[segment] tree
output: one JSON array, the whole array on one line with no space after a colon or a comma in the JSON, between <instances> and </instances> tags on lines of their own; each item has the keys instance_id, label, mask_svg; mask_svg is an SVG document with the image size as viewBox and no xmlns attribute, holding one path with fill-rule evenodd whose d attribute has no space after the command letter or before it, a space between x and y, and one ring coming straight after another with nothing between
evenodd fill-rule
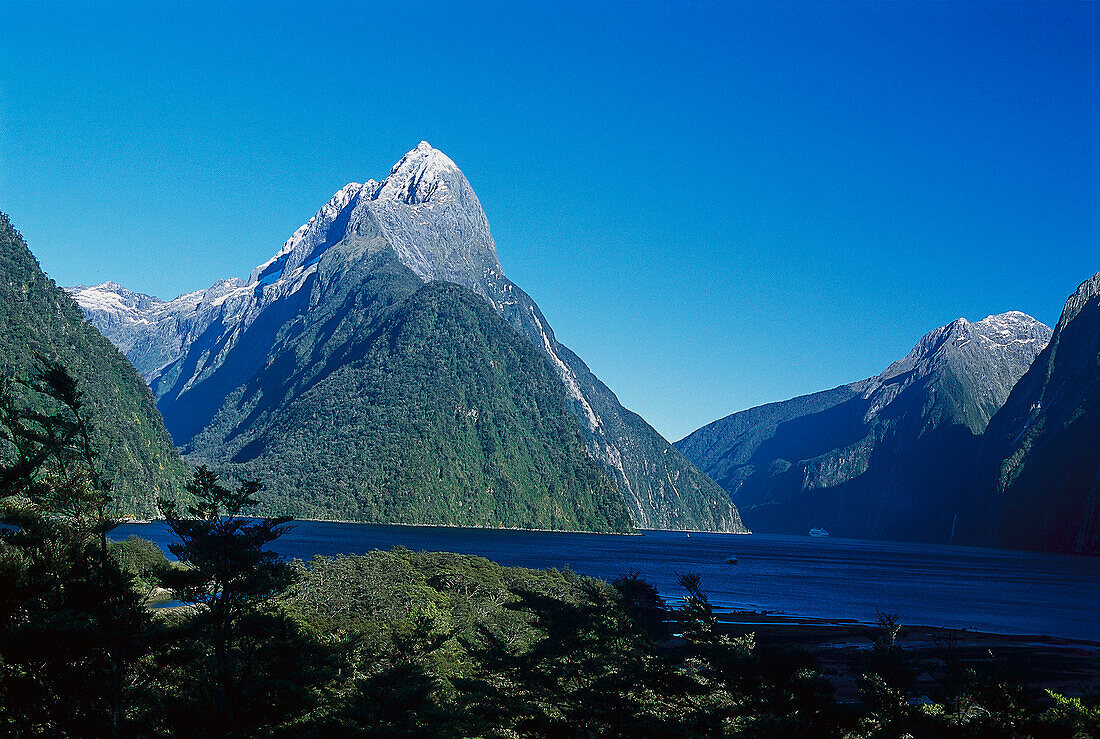
<instances>
[{"instance_id":1,"label":"tree","mask_svg":"<svg viewBox=\"0 0 1100 739\"><path fill-rule=\"evenodd\" d=\"M571 597L540 593L520 586L510 589L517 599L504 607L525 615L537 638L530 644L508 642L499 636L483 631L484 644L471 650L483 673L477 680L463 681L465 709L507 735L540 736L664 737L696 735L706 728L708 719L698 712L689 680L671 666L653 636L655 629L646 610L653 605L647 583L629 574L620 581L622 590L597 581L572 575L577 581ZM624 604L624 591L636 597Z\"/></svg>"},{"instance_id":2,"label":"tree","mask_svg":"<svg viewBox=\"0 0 1100 739\"><path fill-rule=\"evenodd\" d=\"M917 663L898 643L902 628L899 616L876 609L876 623L872 638L872 647L866 659L866 668L860 680L860 686L871 714L863 720L864 725L886 736L911 734L919 714L909 701L909 693L920 672Z\"/></svg>"},{"instance_id":3,"label":"tree","mask_svg":"<svg viewBox=\"0 0 1100 739\"><path fill-rule=\"evenodd\" d=\"M736 730L736 736L775 739L790 737L834 737L837 719L832 710L835 705L832 687L816 669L810 655L796 650L767 648L756 643L755 632L732 638L723 631L714 608L701 588L700 575L687 572L679 578L680 585L687 591L678 615L687 653L683 666L696 679L699 690L706 695L712 715Z\"/></svg>"},{"instance_id":4,"label":"tree","mask_svg":"<svg viewBox=\"0 0 1100 739\"><path fill-rule=\"evenodd\" d=\"M106 514L110 496L83 407L83 394L74 378L60 364L40 356L32 381L6 380L0 388L0 539L0 726L14 733L117 736L126 730L127 708L143 680L138 664L147 644L149 617L129 577L109 555L106 534L117 524Z\"/></svg>"},{"instance_id":5,"label":"tree","mask_svg":"<svg viewBox=\"0 0 1100 739\"><path fill-rule=\"evenodd\" d=\"M173 501L158 501L169 528L181 540L168 548L186 567L166 574L166 585L173 589L178 600L199 606L184 628L193 638L182 640L177 659L187 668L179 673L190 694L182 697L186 710L176 715L176 728L188 727L211 736L252 735L258 727L282 721L310 702L308 686L322 683L326 662L324 652L310 629L267 607L272 597L288 588L294 579L293 568L268 546L287 531L288 517L253 519L241 515L254 504L261 485L255 480L242 481L235 490L222 485L216 473L201 465L186 488L192 500L183 513ZM280 705L281 711L272 711L273 705Z\"/></svg>"}]
</instances>

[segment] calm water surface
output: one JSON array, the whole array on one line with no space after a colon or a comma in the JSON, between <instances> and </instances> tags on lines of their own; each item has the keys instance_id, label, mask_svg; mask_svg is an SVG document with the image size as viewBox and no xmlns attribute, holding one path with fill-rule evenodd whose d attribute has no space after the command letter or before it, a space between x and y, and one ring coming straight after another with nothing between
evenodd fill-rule
<instances>
[{"instance_id":1,"label":"calm water surface","mask_svg":"<svg viewBox=\"0 0 1100 739\"><path fill-rule=\"evenodd\" d=\"M800 536L649 532L641 536L627 536L436 527L414 527L301 521L272 547L288 558L359 553L401 545L413 550L446 551L483 556L504 565L537 568L569 568L581 574L610 579L629 570L637 571L667 597L679 597L678 574L694 571L701 574L703 587L714 604L729 608L776 611L792 615L872 621L876 607L900 615L903 623L962 628L1008 634L1038 634L1100 641L1100 559L974 548ZM111 536L118 539L134 534L153 540L164 548L172 538L163 522L119 526ZM732 557L739 561L734 566L724 561Z\"/></svg>"}]
</instances>

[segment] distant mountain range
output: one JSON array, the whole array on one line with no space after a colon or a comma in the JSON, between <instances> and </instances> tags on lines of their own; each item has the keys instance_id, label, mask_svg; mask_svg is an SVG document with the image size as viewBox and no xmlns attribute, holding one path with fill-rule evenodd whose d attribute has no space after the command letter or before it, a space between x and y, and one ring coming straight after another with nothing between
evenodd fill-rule
<instances>
[{"instance_id":1,"label":"distant mountain range","mask_svg":"<svg viewBox=\"0 0 1100 739\"><path fill-rule=\"evenodd\" d=\"M31 379L39 356L61 363L78 381L91 430L91 436L118 512L150 517L156 510L157 497L177 497L187 472L164 427L153 398L138 372L114 346L86 322L78 305L45 274L8 217L0 213L0 378Z\"/></svg>"},{"instance_id":2,"label":"distant mountain range","mask_svg":"<svg viewBox=\"0 0 1100 739\"><path fill-rule=\"evenodd\" d=\"M630 527L743 531L731 499L638 416L625 409L579 358L559 342L535 302L503 275L485 213L466 178L447 156L423 142L400 160L383 181L348 184L247 279L228 279L168 302L134 292L114 283L69 289L92 323L128 356L150 385L171 435L189 460L209 462L225 472L258 476L267 483L269 504L302 516L363 520L617 530Z\"/></svg>"},{"instance_id":3,"label":"distant mountain range","mask_svg":"<svg viewBox=\"0 0 1100 739\"><path fill-rule=\"evenodd\" d=\"M926 334L909 354L875 377L814 394L739 412L704 426L675 445L730 493L750 529L759 532L804 534L812 527L823 527L836 536L941 542L958 541L971 536L957 527L970 524L975 487L982 483L974 468L979 442L990 420L1051 338L1051 329L1023 313L1010 312L972 323L962 319Z\"/></svg>"}]
</instances>

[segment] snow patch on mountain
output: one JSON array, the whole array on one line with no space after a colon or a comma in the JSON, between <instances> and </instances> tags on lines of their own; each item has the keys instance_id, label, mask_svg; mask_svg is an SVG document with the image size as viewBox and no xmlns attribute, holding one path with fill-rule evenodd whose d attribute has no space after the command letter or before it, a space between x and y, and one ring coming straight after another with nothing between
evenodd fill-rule
<instances>
[{"instance_id":1,"label":"snow patch on mountain","mask_svg":"<svg viewBox=\"0 0 1100 739\"><path fill-rule=\"evenodd\" d=\"M973 401L991 416L1004 402L1010 389L1051 339L1051 329L1027 314L1017 311L988 316L975 324L962 317L923 336L905 357L893 363L880 375L852 384L851 388L869 402L863 421L869 423L909 387L929 376L947 369L958 374L976 378ZM986 419L974 421L976 434L983 428Z\"/></svg>"}]
</instances>

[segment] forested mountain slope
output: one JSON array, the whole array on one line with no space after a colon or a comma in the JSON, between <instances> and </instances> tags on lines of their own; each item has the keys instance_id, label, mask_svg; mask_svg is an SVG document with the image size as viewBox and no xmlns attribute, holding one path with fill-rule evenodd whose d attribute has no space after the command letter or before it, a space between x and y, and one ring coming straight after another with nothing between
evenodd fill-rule
<instances>
[{"instance_id":1,"label":"forested mountain slope","mask_svg":"<svg viewBox=\"0 0 1100 739\"><path fill-rule=\"evenodd\" d=\"M31 378L39 356L61 363L79 382L92 428L93 443L100 457L106 478L110 480L118 513L152 516L158 496L176 496L186 470L164 427L150 391L129 361L87 321L77 303L41 271L39 264L7 217L0 213L0 378Z\"/></svg>"}]
</instances>

